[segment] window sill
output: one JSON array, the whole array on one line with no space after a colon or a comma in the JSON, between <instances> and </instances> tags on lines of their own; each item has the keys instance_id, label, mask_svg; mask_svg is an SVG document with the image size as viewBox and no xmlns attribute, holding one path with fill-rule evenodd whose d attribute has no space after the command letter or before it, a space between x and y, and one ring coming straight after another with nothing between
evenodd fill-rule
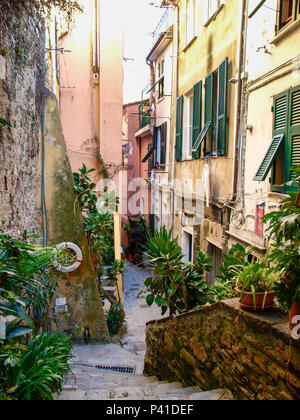
<instances>
[{"instance_id":1,"label":"window sill","mask_svg":"<svg viewBox=\"0 0 300 420\"><path fill-rule=\"evenodd\" d=\"M207 28L211 22L215 20L220 11L224 8L225 4L223 3L222 3L212 16L211 16L203 26Z\"/></svg>"},{"instance_id":2,"label":"window sill","mask_svg":"<svg viewBox=\"0 0 300 420\"><path fill-rule=\"evenodd\" d=\"M195 41L197 38L196 34L186 45L183 49L182 52L186 52L189 48Z\"/></svg>"},{"instance_id":3,"label":"window sill","mask_svg":"<svg viewBox=\"0 0 300 420\"><path fill-rule=\"evenodd\" d=\"M297 20L292 23L288 25L284 28L280 30L276 36L270 41L270 44L274 44L276 45L278 43L288 35L300 26L300 18L297 19Z\"/></svg>"}]
</instances>

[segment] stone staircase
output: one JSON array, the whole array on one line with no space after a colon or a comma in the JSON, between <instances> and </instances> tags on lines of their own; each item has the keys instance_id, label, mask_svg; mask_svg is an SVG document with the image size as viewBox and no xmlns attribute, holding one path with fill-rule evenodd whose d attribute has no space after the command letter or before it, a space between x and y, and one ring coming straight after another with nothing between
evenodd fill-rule
<instances>
[{"instance_id":1,"label":"stone staircase","mask_svg":"<svg viewBox=\"0 0 300 420\"><path fill-rule=\"evenodd\" d=\"M171 383L158 381L156 377L146 377L142 375L112 373L104 372L94 367L72 365L72 375L69 376L63 390L55 399L60 400L166 400L229 400L234 399L230 391L221 389L206 392L202 392L200 388L196 386L187 388L183 388L181 384L177 382Z\"/></svg>"}]
</instances>

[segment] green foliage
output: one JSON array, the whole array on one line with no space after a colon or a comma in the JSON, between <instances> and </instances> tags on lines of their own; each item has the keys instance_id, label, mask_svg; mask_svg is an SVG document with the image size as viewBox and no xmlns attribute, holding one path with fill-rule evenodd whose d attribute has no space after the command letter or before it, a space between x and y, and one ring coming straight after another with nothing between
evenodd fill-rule
<instances>
[{"instance_id":1,"label":"green foliage","mask_svg":"<svg viewBox=\"0 0 300 420\"><path fill-rule=\"evenodd\" d=\"M68 363L72 356L71 352L72 348L69 338L59 334L39 334L30 339L28 345L20 344L10 344L6 345L0 355L0 399L29 400L53 400L53 393L61 390L64 377L71 371Z\"/></svg>"},{"instance_id":2,"label":"green foliage","mask_svg":"<svg viewBox=\"0 0 300 420\"><path fill-rule=\"evenodd\" d=\"M154 302L161 307L162 315L164 315L169 308L170 315L200 308L208 304L213 303L213 289L208 286L204 278L205 271L211 270L212 264L209 256L201 252L197 254L196 264L184 264L184 255L181 248L178 244L177 239L172 240L172 231L168 232L164 227L159 232L155 232L154 237L149 237L147 242L149 262L153 265L153 276L146 279L145 282L146 289L139 294L146 293L146 301L150 307Z\"/></svg>"},{"instance_id":3,"label":"green foliage","mask_svg":"<svg viewBox=\"0 0 300 420\"><path fill-rule=\"evenodd\" d=\"M123 306L120 303L112 304L107 316L106 320L110 336L113 336L119 332L121 328L125 325L125 312Z\"/></svg>"},{"instance_id":4,"label":"green foliage","mask_svg":"<svg viewBox=\"0 0 300 420\"><path fill-rule=\"evenodd\" d=\"M235 278L237 273L236 271L236 267L240 267L240 271L250 265L249 259L251 252L252 248L248 247L246 250L241 244L236 244L230 249L228 253L223 255L222 262L221 266L219 267L220 275L216 277L217 283L216 281L215 289L217 300L229 299L235 296L235 292L236 284Z\"/></svg>"},{"instance_id":5,"label":"green foliage","mask_svg":"<svg viewBox=\"0 0 300 420\"><path fill-rule=\"evenodd\" d=\"M89 169L89 171L84 163L79 171L79 173L73 173L74 180L75 184L75 190L77 194L77 199L82 210L85 211L94 212L96 209L97 198L95 190L96 184L92 183L88 175L96 170L94 169Z\"/></svg>"},{"instance_id":6,"label":"green foliage","mask_svg":"<svg viewBox=\"0 0 300 420\"><path fill-rule=\"evenodd\" d=\"M147 225L146 220L141 216L138 221L130 219L128 224L124 226L124 230L128 237L129 245L126 251L130 255L133 260L133 262L137 264L141 264L143 260L143 255L145 250L145 246L149 233L149 229Z\"/></svg>"},{"instance_id":7,"label":"green foliage","mask_svg":"<svg viewBox=\"0 0 300 420\"><path fill-rule=\"evenodd\" d=\"M111 283L111 285L113 285L115 284L117 280L117 276L120 274L124 274L125 272L125 263L122 259L121 261L115 260L113 264L112 268L108 269L107 272L109 278Z\"/></svg>"},{"instance_id":8,"label":"green foliage","mask_svg":"<svg viewBox=\"0 0 300 420\"><path fill-rule=\"evenodd\" d=\"M98 198L95 190L96 184L92 182L89 176L96 169L88 169L84 163L78 173L74 173L75 190L77 194L77 199L83 213L85 224L85 228L91 248L94 253L96 260L96 270L98 273L98 266L102 267L107 264L109 265L113 263L114 259L114 245L113 224L112 213L116 212L119 200L114 191L110 193L105 190Z\"/></svg>"},{"instance_id":9,"label":"green foliage","mask_svg":"<svg viewBox=\"0 0 300 420\"><path fill-rule=\"evenodd\" d=\"M53 7L57 7L66 17L70 21L76 12L81 12L82 8L79 1L73 0L2 0L3 4L2 7L6 6L14 9L15 13L21 13L24 9L31 11L32 8L34 8L43 16L50 12Z\"/></svg>"},{"instance_id":10,"label":"green foliage","mask_svg":"<svg viewBox=\"0 0 300 420\"><path fill-rule=\"evenodd\" d=\"M267 230L271 237L271 251L270 259L278 271L284 271L285 275L282 277L281 281L276 284L277 297L281 305L290 309L294 300L300 301L300 211L300 168L292 168L296 175L294 182L299 182L299 191L298 195L294 193L290 193L288 198L284 199L281 204L281 210L266 214L263 219L264 223L269 223Z\"/></svg>"},{"instance_id":11,"label":"green foliage","mask_svg":"<svg viewBox=\"0 0 300 420\"><path fill-rule=\"evenodd\" d=\"M5 338L0 339L0 400L9 399L23 400L36 399L52 399L52 393L60 390L64 375L69 372L68 360L71 356L71 347L69 339L60 335L50 335L46 333L46 324L49 306L56 288L56 280L52 278L49 269L57 257L56 251L39 247L27 242L25 236L21 242L0 232L0 316L5 318Z\"/></svg>"},{"instance_id":12,"label":"green foliage","mask_svg":"<svg viewBox=\"0 0 300 420\"><path fill-rule=\"evenodd\" d=\"M6 126L11 127L11 124L9 122L2 118L0 118L0 126L3 125L1 126Z\"/></svg>"},{"instance_id":13,"label":"green foliage","mask_svg":"<svg viewBox=\"0 0 300 420\"><path fill-rule=\"evenodd\" d=\"M42 326L42 322L46 315L49 309L49 303L56 287L56 282L52 277L48 275L47 267L52 264L55 258L55 252L49 249L47 250L30 244L26 242L22 242L0 233L0 315L5 316L10 315L15 317L10 326L17 330L24 321L26 325L36 331ZM32 313L32 319L27 315Z\"/></svg>"}]
</instances>

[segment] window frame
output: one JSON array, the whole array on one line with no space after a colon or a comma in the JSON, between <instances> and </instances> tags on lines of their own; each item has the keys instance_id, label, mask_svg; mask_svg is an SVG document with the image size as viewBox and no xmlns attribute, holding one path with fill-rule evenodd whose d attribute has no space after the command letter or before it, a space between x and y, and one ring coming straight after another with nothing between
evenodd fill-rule
<instances>
[{"instance_id":1,"label":"window frame","mask_svg":"<svg viewBox=\"0 0 300 420\"><path fill-rule=\"evenodd\" d=\"M165 61L163 58L162 60L158 62L157 68L158 78L158 100L164 97L164 75Z\"/></svg>"},{"instance_id":2,"label":"window frame","mask_svg":"<svg viewBox=\"0 0 300 420\"><path fill-rule=\"evenodd\" d=\"M182 159L187 160L192 158L193 138L193 114L194 110L193 108L194 92L193 88L187 92L184 96L183 109L183 125L182 152Z\"/></svg>"},{"instance_id":3,"label":"window frame","mask_svg":"<svg viewBox=\"0 0 300 420\"><path fill-rule=\"evenodd\" d=\"M292 17L289 21L284 24L282 24L282 19L283 1L285 0L277 0L277 8L278 12L277 15L276 30L276 34L278 34L290 26L296 21L300 18L300 0L293 0L292 11Z\"/></svg>"},{"instance_id":4,"label":"window frame","mask_svg":"<svg viewBox=\"0 0 300 420\"><path fill-rule=\"evenodd\" d=\"M185 0L185 44L186 46L190 44L195 37L196 35L196 0ZM188 35L188 27L189 19L188 6L188 2L191 2L192 4L192 13L193 25L192 34L189 38Z\"/></svg>"},{"instance_id":5,"label":"window frame","mask_svg":"<svg viewBox=\"0 0 300 420\"><path fill-rule=\"evenodd\" d=\"M300 130L300 124L298 128L296 128L291 124L292 106L292 96L294 92L300 90L300 85L297 85L286 90L274 96L273 117L273 137L277 133L275 129L275 101L279 98L287 94L287 122L286 126L282 131L285 136L284 153L283 176L283 184L290 182L292 180L291 173L290 169L292 165L293 141L293 137L298 134L294 132ZM271 191L280 193L293 192L298 191L298 185L285 186L274 184L274 165L273 163L272 168L270 181L271 185Z\"/></svg>"}]
</instances>

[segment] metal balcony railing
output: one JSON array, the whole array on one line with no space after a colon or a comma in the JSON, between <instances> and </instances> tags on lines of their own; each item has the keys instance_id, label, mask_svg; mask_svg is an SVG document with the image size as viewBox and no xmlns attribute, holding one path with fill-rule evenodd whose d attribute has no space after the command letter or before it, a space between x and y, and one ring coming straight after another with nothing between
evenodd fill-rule
<instances>
[{"instance_id":1,"label":"metal balcony railing","mask_svg":"<svg viewBox=\"0 0 300 420\"><path fill-rule=\"evenodd\" d=\"M172 25L173 21L173 11L172 7L168 7L170 8L167 8L159 23L158 24L153 33L153 45L155 44L159 37L162 32L164 32Z\"/></svg>"}]
</instances>

